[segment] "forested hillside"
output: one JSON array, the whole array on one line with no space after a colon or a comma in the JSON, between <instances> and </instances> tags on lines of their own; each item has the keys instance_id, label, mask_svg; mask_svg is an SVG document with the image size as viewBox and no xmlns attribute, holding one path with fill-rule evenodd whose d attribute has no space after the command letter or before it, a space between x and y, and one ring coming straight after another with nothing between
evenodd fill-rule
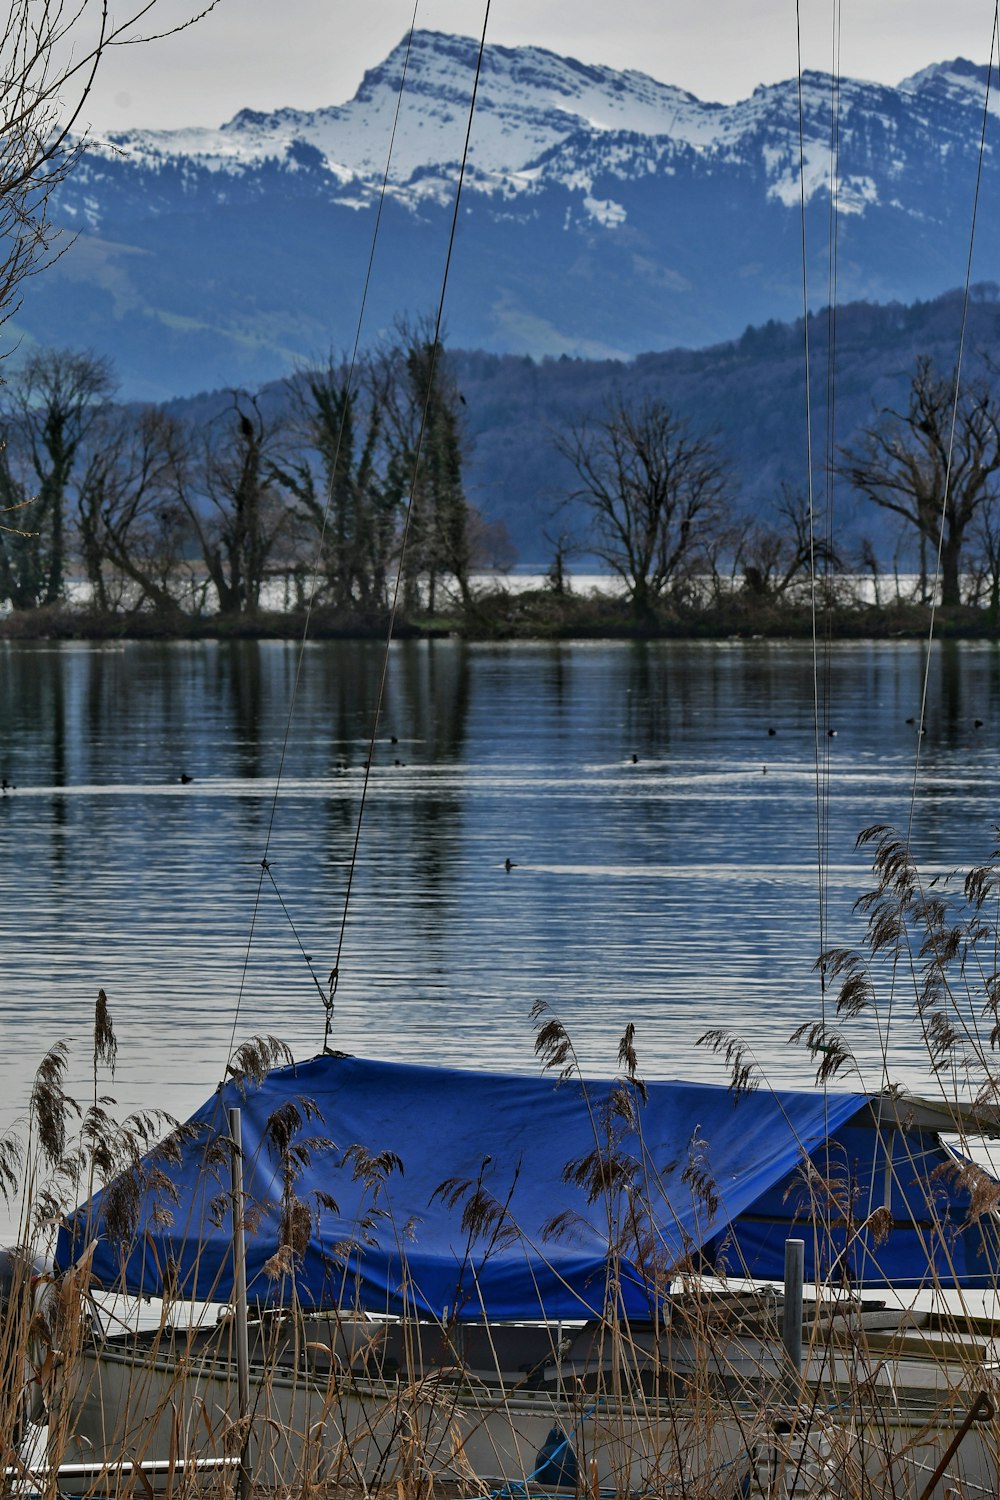
<instances>
[{"instance_id":1,"label":"forested hillside","mask_svg":"<svg viewBox=\"0 0 1000 1500\"><path fill-rule=\"evenodd\" d=\"M992 630L1000 616L1000 296L984 284L968 305L956 294L911 307L855 304L789 326L772 322L711 350L651 353L627 362L518 357L446 349L429 323L405 323L353 367L336 357L257 391L224 390L164 406L120 403L111 362L83 349L36 350L10 369L0 400L0 539L0 601L46 628L44 612L83 602L104 624L155 614L167 634L217 616L242 627L265 613L301 610L312 593L334 629L378 629L395 594L399 559L401 619L418 630L444 616L476 630L513 629L500 589L498 619L487 618L479 575L513 566L545 573L562 607L566 574L603 568L618 579L633 628L672 628L683 615L719 630L759 628L765 612L776 630L790 628L786 606L803 607L806 579L821 576L848 610L896 601L980 611ZM964 326L961 380L955 373Z\"/></svg>"},{"instance_id":2,"label":"forested hillside","mask_svg":"<svg viewBox=\"0 0 1000 1500\"><path fill-rule=\"evenodd\" d=\"M485 514L503 517L524 562L547 556L542 532L548 512L572 488L575 478L552 444L552 429L595 412L613 389L631 397L654 393L700 429L712 432L731 462L740 508L766 514L785 484L804 490L807 484L805 336L802 322L749 328L739 340L700 351L680 350L642 355L630 363L560 359L541 362L468 353L455 355L456 376L466 397L471 448L469 487ZM808 328L812 402L813 480L818 495L827 485L831 429L835 451L849 444L882 407L904 405L918 354L929 354L943 374L955 368L961 327L962 299L956 294L908 307L858 303L810 318ZM835 526L842 548L856 549L867 534L888 560L896 540L885 515L860 502L840 480L835 485ZM995 287L980 287L970 308L965 372L971 376L993 357L1000 363L1000 308ZM556 525L582 533L585 518L573 506Z\"/></svg>"},{"instance_id":3,"label":"forested hillside","mask_svg":"<svg viewBox=\"0 0 1000 1500\"><path fill-rule=\"evenodd\" d=\"M567 425L593 418L617 392L629 399L655 395L688 421L693 429L712 435L731 464L734 508L766 518L785 486L804 492L807 487L805 331L802 321L748 328L740 339L699 351L679 350L644 354L631 361L528 357L453 350L447 356L461 395L466 453L466 494L489 521L505 523L521 566L547 565L552 555L551 537L567 532L585 551L588 523L584 507L569 500L578 481L555 441ZM904 406L918 356L929 355L942 375L955 369L962 323L962 296L953 293L908 307L858 302L809 317L808 334L812 400L813 482L818 502L825 495L829 477L828 456L848 446L882 408ZM869 537L888 566L900 541L890 517L859 500L840 477L834 484L834 530L847 561ZM1000 362L1000 295L993 283L977 285L969 307L964 372L969 378ZM170 410L188 415L223 410L229 399L223 392L171 404ZM261 394L266 407L273 408L288 399L285 383L275 383Z\"/></svg>"}]
</instances>

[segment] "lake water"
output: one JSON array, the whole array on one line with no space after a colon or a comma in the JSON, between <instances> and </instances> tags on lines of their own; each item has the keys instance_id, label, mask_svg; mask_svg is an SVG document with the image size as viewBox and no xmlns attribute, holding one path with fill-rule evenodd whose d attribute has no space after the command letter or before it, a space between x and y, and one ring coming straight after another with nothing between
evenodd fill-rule
<instances>
[{"instance_id":1,"label":"lake water","mask_svg":"<svg viewBox=\"0 0 1000 1500\"><path fill-rule=\"evenodd\" d=\"M544 999L569 1027L587 1071L613 1072L621 1029L634 1021L641 1069L649 1075L725 1079L722 1063L695 1043L707 1027L728 1026L747 1037L772 1082L811 1083L810 1058L787 1041L794 1026L819 1016L817 806L812 657L808 646L761 643L500 645L435 641L394 645L346 929L332 1046L392 1059L534 1071L531 1003ZM106 989L121 1049L112 1092L123 1108L152 1103L186 1116L222 1077L233 1040L267 1030L304 1058L320 1049L325 1017L316 980L324 987L336 952L381 658L378 646L324 643L306 648L277 803L273 797L299 654L294 644L124 644L119 647L6 643L0 651L0 773L17 788L0 797L1 1124L22 1112L37 1059L59 1037L73 1040L72 1090L90 1091L89 1033L97 988ZM853 849L858 830L878 820L906 825L913 783L924 648L903 643L838 645L820 671L830 702L818 743L828 767L828 939L856 943L863 929L851 906L866 884L867 858ZM929 875L982 860L992 845L1000 738L1000 650L950 642L933 648L912 842ZM914 1085L928 1077L914 1024L899 1000L888 1045L891 1075ZM867 1083L880 1083L877 1027L868 1020L850 1032Z\"/></svg>"}]
</instances>

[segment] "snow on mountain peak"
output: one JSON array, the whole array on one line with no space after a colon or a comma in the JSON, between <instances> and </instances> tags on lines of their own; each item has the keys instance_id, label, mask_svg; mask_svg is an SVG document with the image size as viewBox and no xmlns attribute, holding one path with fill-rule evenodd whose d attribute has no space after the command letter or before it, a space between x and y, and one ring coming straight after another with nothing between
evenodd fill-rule
<instances>
[{"instance_id":1,"label":"snow on mountain peak","mask_svg":"<svg viewBox=\"0 0 1000 1500\"><path fill-rule=\"evenodd\" d=\"M471 134L466 189L509 198L535 193L556 182L584 199L586 212L610 226L626 216L606 193L606 179L645 178L651 172L670 173L685 154L722 165L743 159L764 177L768 197L790 207L800 202L799 100L805 129L802 183L807 201L828 188L832 78L809 70L800 79L757 88L749 98L730 105L703 102L690 93L637 72L587 64L535 47L512 48L491 44L484 49ZM365 76L351 101L310 112L290 107L267 113L245 108L220 128L120 134L92 149L155 169L170 165L222 174L248 172L270 161L288 170L326 176L340 201L359 208L380 190L392 141L388 191L408 205L450 200L465 139L479 49L473 38L416 30ZM962 58L930 66L893 88L843 79L837 92L844 121L873 111L887 124L911 98L982 110L989 70ZM845 164L838 190L841 212L863 214L879 197L877 162ZM990 106L1000 114L1000 87L993 81ZM950 112L950 133L965 132Z\"/></svg>"},{"instance_id":2,"label":"snow on mountain peak","mask_svg":"<svg viewBox=\"0 0 1000 1500\"><path fill-rule=\"evenodd\" d=\"M203 166L230 168L286 158L294 141L303 141L319 150L339 177L380 180L385 170L401 82L405 79L390 168L390 183L400 187L429 166L450 166L460 159L479 46L473 39L420 30L399 44L381 64L367 71L354 98L343 105L307 112L289 108L267 113L245 108L220 128L130 132L109 137L110 149L153 165L169 157L192 156ZM513 177L526 172L538 158L575 131L668 134L691 140L704 138L723 106L704 104L689 93L635 71L617 72L609 67L587 65L538 48L488 45L484 52L470 147L470 165L480 174Z\"/></svg>"},{"instance_id":3,"label":"snow on mountain peak","mask_svg":"<svg viewBox=\"0 0 1000 1500\"><path fill-rule=\"evenodd\" d=\"M974 104L982 108L989 84L989 113L1000 113L1000 76L994 66L991 77L989 64L977 64L964 57L933 64L902 80L898 86L900 92L932 97L965 105Z\"/></svg>"},{"instance_id":4,"label":"snow on mountain peak","mask_svg":"<svg viewBox=\"0 0 1000 1500\"><path fill-rule=\"evenodd\" d=\"M832 243L840 243L839 286L868 301L933 297L965 263L971 195L983 169L976 252L984 266L1000 262L1000 171L993 120L980 161L987 70L959 58L935 65L896 87L806 71L730 104L709 103L637 72L618 73L539 50L488 46L483 57L465 181L451 328L467 347L625 356L642 348L704 345L752 322L801 313L799 248L804 238L809 267L825 268ZM399 311L426 306L440 290L439 254L449 230L479 50L473 40L420 31L367 73L353 100L318 110L241 111L217 129L135 133L88 145L86 156L52 196L53 215L78 234L43 285L40 319L18 325L34 337L64 323L78 341L118 340L139 371L149 366L150 328L163 326L156 352L164 367L204 382L202 352L209 349L216 383L242 385L304 347L343 346L354 334L351 286L362 286L393 127L395 135L378 275L372 279L371 328L388 327Z\"/></svg>"}]
</instances>

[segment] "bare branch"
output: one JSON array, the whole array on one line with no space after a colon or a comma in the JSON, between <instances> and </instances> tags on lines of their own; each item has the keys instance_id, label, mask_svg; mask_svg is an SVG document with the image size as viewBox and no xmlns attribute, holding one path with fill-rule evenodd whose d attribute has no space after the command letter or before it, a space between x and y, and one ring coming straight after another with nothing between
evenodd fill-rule
<instances>
[{"instance_id":1,"label":"bare branch","mask_svg":"<svg viewBox=\"0 0 1000 1500\"><path fill-rule=\"evenodd\" d=\"M886 408L864 432L858 445L841 453L841 471L856 489L917 532L922 548L922 575L926 572L924 548L941 557L941 601L946 607L961 604L962 555L970 525L1000 492L1000 408L986 380L965 383L956 395L956 377L938 378L928 356L918 358L906 411Z\"/></svg>"},{"instance_id":2,"label":"bare branch","mask_svg":"<svg viewBox=\"0 0 1000 1500\"><path fill-rule=\"evenodd\" d=\"M721 520L729 494L729 472L710 438L692 435L687 425L659 400L648 398L633 406L620 396L611 401L600 418L574 426L556 437L556 446L575 468L580 484L574 495L590 508L593 524L591 545L598 557L622 579L635 609L643 612L697 566Z\"/></svg>"}]
</instances>

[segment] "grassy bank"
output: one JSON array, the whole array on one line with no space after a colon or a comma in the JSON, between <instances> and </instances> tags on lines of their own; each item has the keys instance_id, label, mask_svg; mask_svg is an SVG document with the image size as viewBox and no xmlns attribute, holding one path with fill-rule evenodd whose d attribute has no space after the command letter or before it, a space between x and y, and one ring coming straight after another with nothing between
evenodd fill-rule
<instances>
[{"instance_id":1,"label":"grassy bank","mask_svg":"<svg viewBox=\"0 0 1000 1500\"><path fill-rule=\"evenodd\" d=\"M929 606L898 600L882 606L855 603L836 604L815 615L807 604L753 600L737 595L723 602L662 604L640 613L626 601L595 593L558 593L544 589L516 593L501 588L479 593L468 607L448 605L429 615L396 616L392 633L399 639L449 635L480 641L528 639L810 639L813 633L837 639L925 639L933 622ZM173 640L298 639L307 631L311 639L385 639L389 622L387 613L339 613L317 608L308 618L302 610L192 615L181 612L127 611L101 613L90 608L63 604L10 613L0 621L0 640ZM933 627L938 638L1000 639L1000 625L986 609L963 607L934 612Z\"/></svg>"}]
</instances>

